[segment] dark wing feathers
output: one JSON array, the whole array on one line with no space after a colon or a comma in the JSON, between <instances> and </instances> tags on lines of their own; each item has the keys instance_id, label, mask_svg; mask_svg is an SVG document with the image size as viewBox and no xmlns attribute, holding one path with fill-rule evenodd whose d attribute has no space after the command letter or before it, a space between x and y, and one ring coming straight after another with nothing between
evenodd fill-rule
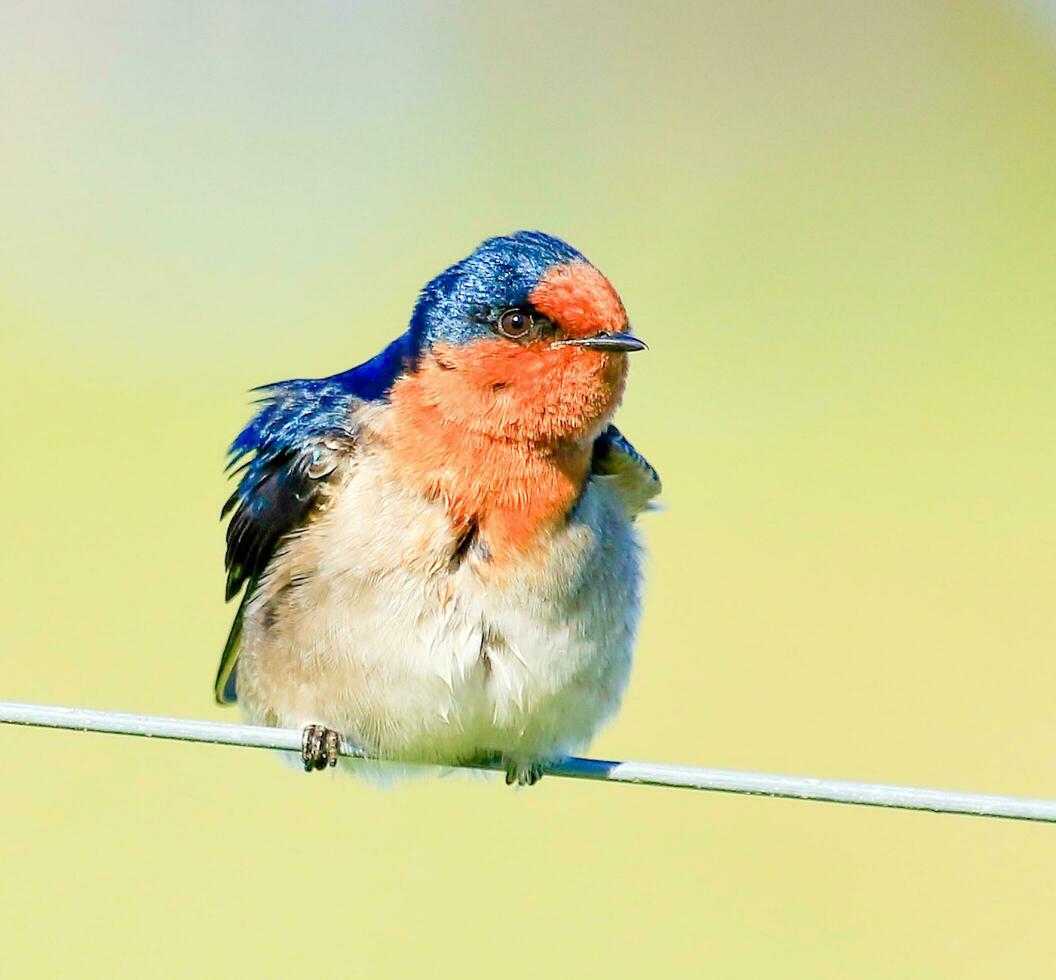
<instances>
[{"instance_id":1,"label":"dark wing feathers","mask_svg":"<svg viewBox=\"0 0 1056 980\"><path fill-rule=\"evenodd\" d=\"M281 542L305 524L342 457L351 449L354 436L351 419L356 405L362 403L339 375L336 379L286 382L269 388L261 409L231 445L229 468L241 473L237 488L223 506L222 517L231 515L226 534L227 600L245 590L226 643L216 681L216 697L222 704L234 700L233 682L245 607Z\"/></svg>"},{"instance_id":2,"label":"dark wing feathers","mask_svg":"<svg viewBox=\"0 0 1056 980\"><path fill-rule=\"evenodd\" d=\"M325 442L311 439L298 449L274 447L260 456L261 466L251 465L239 488L225 504L223 515L235 510L227 529L226 567L228 571L226 597L229 601L239 592L247 579L258 577L263 573L281 539L303 524L318 498L325 480L337 466L343 444L333 438Z\"/></svg>"},{"instance_id":3,"label":"dark wing feathers","mask_svg":"<svg viewBox=\"0 0 1056 980\"><path fill-rule=\"evenodd\" d=\"M594 443L592 461L592 472L600 476L612 479L629 512L633 515L645 509L651 499L659 494L662 488L660 477L656 470L633 446L614 425L610 425Z\"/></svg>"},{"instance_id":4,"label":"dark wing feathers","mask_svg":"<svg viewBox=\"0 0 1056 980\"><path fill-rule=\"evenodd\" d=\"M256 580L250 580L240 602L226 641L218 669L214 685L214 692L217 702L221 704L234 703L237 699L237 659L240 647L243 620L246 606L255 589Z\"/></svg>"}]
</instances>

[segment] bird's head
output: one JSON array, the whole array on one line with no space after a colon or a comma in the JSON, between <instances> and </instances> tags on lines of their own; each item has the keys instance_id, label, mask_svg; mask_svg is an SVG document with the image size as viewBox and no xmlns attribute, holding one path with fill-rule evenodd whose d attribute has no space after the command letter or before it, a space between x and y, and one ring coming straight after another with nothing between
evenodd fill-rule
<instances>
[{"instance_id":1,"label":"bird's head","mask_svg":"<svg viewBox=\"0 0 1056 980\"><path fill-rule=\"evenodd\" d=\"M625 308L609 281L583 255L563 241L540 232L524 231L486 240L467 257L438 276L423 289L411 322L411 336L419 354L416 377L421 393L446 419L496 436L544 441L593 438L607 423L622 396L627 371L626 354L646 346L630 333Z\"/></svg>"}]
</instances>

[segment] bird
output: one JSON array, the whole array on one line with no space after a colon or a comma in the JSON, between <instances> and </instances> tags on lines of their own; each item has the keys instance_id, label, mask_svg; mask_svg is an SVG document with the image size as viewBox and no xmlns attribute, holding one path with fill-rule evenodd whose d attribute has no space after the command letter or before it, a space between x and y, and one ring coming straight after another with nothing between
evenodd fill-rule
<instances>
[{"instance_id":1,"label":"bird","mask_svg":"<svg viewBox=\"0 0 1056 980\"><path fill-rule=\"evenodd\" d=\"M229 468L239 479L226 505L226 599L240 598L214 683L218 703L237 702L248 722L301 730L303 768L311 773L337 765L343 739L370 758L452 767L489 761L515 785L533 785L550 763L584 747L618 708L627 685L641 604L643 554L636 520L661 490L660 476L611 421L625 391L629 354L647 348L631 329L623 302L607 278L575 248L558 238L535 230L489 238L422 288L406 330L372 359L336 375L263 385L259 411L229 446ZM363 764L341 757L342 768Z\"/></svg>"}]
</instances>

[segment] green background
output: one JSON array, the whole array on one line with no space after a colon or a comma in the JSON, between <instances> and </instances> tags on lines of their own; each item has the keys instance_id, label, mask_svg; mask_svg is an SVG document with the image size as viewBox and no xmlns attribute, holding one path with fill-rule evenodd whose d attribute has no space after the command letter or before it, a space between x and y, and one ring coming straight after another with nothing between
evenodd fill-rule
<instances>
[{"instance_id":1,"label":"green background","mask_svg":"<svg viewBox=\"0 0 1056 980\"><path fill-rule=\"evenodd\" d=\"M592 747L596 755L1056 797L1056 746L1053 587L1056 580L1056 31L1036 9L982 2L751 2L732 4L5 3L0 10L0 319L3 389L0 405L0 698L234 720L211 702L211 680L231 612L222 602L221 451L248 414L246 388L282 377L329 374L367 358L404 327L418 287L486 235L535 226L570 239L614 280L651 352L636 356L619 424L664 475L666 509L643 520L651 560L635 673L621 714ZM265 752L3 728L0 734L0 976L213 976L1044 977L1053 971L1054 827L549 780L525 792L462 776L377 790L348 779L298 776Z\"/></svg>"}]
</instances>

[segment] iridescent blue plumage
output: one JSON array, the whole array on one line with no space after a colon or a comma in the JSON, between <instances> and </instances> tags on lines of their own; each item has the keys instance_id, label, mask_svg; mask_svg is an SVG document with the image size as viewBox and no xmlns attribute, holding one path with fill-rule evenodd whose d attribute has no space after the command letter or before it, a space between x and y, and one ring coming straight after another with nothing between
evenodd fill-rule
<instances>
[{"instance_id":1,"label":"iridescent blue plumage","mask_svg":"<svg viewBox=\"0 0 1056 980\"><path fill-rule=\"evenodd\" d=\"M530 293L548 269L561 264L586 261L582 253L561 240L538 231L520 231L510 235L488 239L464 259L436 277L422 291L411 320L410 331L412 342L419 350L438 341L456 345L493 335L488 324L499 310L527 305Z\"/></svg>"}]
</instances>

